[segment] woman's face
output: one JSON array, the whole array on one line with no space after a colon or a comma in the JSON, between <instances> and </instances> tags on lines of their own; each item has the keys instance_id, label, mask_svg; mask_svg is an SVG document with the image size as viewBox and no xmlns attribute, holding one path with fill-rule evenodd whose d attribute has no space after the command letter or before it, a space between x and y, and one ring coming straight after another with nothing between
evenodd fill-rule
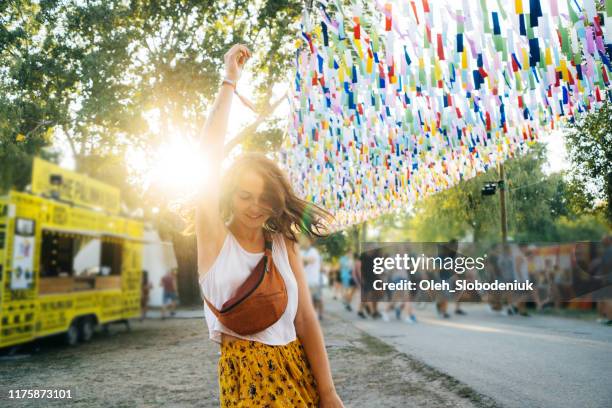
<instances>
[{"instance_id":1,"label":"woman's face","mask_svg":"<svg viewBox=\"0 0 612 408\"><path fill-rule=\"evenodd\" d=\"M232 208L235 221L249 228L261 228L272 213L271 206L268 197L266 197L264 180L260 175L254 172L247 172L240 179L232 198Z\"/></svg>"}]
</instances>

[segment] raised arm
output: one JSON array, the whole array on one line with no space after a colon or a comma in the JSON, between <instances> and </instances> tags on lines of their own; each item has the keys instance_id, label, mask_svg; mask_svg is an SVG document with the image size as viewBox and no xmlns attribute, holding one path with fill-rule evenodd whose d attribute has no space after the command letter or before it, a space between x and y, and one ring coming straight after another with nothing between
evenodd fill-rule
<instances>
[{"instance_id":1,"label":"raised arm","mask_svg":"<svg viewBox=\"0 0 612 408\"><path fill-rule=\"evenodd\" d=\"M234 89L231 85L224 83L220 87L215 100L206 120L200 144L203 158L208 164L207 169L208 173L202 186L198 192L195 221L198 255L198 267L201 273L205 273L212 265L220 250L227 233L219 211L219 203L221 187L221 167L224 155L224 147L230 110ZM250 51L244 44L234 44L224 56L225 66L225 77L235 83L239 80L244 64L251 55Z\"/></svg>"}]
</instances>

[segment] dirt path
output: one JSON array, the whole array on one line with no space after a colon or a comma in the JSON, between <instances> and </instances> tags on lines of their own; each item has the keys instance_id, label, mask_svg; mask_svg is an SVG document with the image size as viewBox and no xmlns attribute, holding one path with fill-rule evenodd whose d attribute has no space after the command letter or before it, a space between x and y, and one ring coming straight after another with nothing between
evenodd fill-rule
<instances>
[{"instance_id":1,"label":"dirt path","mask_svg":"<svg viewBox=\"0 0 612 408\"><path fill-rule=\"evenodd\" d=\"M217 375L218 346L207 339L207 328L202 319L177 319L163 321L150 319L143 323L133 322L131 332L127 333L123 327L112 328L109 335L98 334L92 342L73 348L43 342L40 350L29 355L0 359L0 406L156 407L219 407ZM451 378L423 365L375 338L355 328L352 324L333 315L328 315L322 324L337 390L347 407L457 407L492 406L492 403ZM8 389L72 389L72 401L26 401L6 400Z\"/></svg>"}]
</instances>

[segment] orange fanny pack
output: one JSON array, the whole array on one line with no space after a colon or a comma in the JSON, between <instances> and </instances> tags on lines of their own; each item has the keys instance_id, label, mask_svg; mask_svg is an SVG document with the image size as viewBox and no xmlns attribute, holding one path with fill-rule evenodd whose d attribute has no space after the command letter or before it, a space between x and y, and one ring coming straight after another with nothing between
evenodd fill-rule
<instances>
[{"instance_id":1,"label":"orange fanny pack","mask_svg":"<svg viewBox=\"0 0 612 408\"><path fill-rule=\"evenodd\" d=\"M224 326L241 335L250 335L261 331L269 327L279 320L286 308L288 301L287 291L284 280L274 263L272 257L272 242L266 238L264 255L252 271L248 278L239 286L233 296L225 302L219 310L203 296L205 302L218 319Z\"/></svg>"}]
</instances>

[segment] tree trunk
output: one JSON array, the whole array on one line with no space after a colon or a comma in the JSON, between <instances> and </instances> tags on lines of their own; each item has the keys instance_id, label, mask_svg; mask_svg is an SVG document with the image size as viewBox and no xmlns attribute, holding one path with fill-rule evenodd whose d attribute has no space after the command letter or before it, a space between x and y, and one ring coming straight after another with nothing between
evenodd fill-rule
<instances>
[{"instance_id":1,"label":"tree trunk","mask_svg":"<svg viewBox=\"0 0 612 408\"><path fill-rule=\"evenodd\" d=\"M178 266L178 288L180 303L183 306L198 306L202 305L202 300L198 281L197 258L197 244L195 236L185 236L177 231L173 231L171 235Z\"/></svg>"},{"instance_id":2,"label":"tree trunk","mask_svg":"<svg viewBox=\"0 0 612 408\"><path fill-rule=\"evenodd\" d=\"M612 172L607 174L606 185L606 194L607 202L606 213L607 219L609 226L612 226Z\"/></svg>"}]
</instances>

